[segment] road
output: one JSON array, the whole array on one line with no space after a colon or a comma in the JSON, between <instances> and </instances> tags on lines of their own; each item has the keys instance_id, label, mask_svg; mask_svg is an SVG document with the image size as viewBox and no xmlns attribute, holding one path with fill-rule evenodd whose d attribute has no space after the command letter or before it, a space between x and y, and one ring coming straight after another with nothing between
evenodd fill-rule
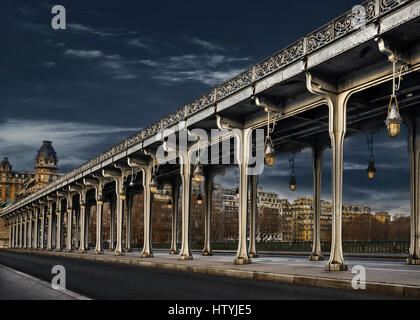
<instances>
[{"instance_id":1,"label":"road","mask_svg":"<svg viewBox=\"0 0 420 320\"><path fill-rule=\"evenodd\" d=\"M347 291L300 286L249 280L243 280L199 274L126 265L106 263L50 256L43 256L24 253L16 253L0 251L0 264L25 273L42 280L50 282L53 276L50 271L54 265L63 265L66 270L66 276L67 289L84 296L94 299L140 299L197 300L246 300L250 299L255 300L263 299L267 300L298 299L375 299L394 298L368 294L361 292Z\"/></svg>"}]
</instances>

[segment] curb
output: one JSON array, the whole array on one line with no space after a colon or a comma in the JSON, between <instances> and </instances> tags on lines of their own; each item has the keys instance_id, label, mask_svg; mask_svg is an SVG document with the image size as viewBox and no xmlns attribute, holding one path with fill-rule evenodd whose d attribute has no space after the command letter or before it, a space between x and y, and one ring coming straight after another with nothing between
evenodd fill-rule
<instances>
[{"instance_id":1,"label":"curb","mask_svg":"<svg viewBox=\"0 0 420 320\"><path fill-rule=\"evenodd\" d=\"M93 300L85 296L79 294L67 289L52 289L51 284L43 280L37 278L30 275L14 269L0 264L0 269L3 269L14 273L20 276L24 277L33 281L51 290L54 290L64 294L75 299L76 300Z\"/></svg>"},{"instance_id":2,"label":"curb","mask_svg":"<svg viewBox=\"0 0 420 320\"><path fill-rule=\"evenodd\" d=\"M351 280L311 276L254 271L229 269L224 268L200 266L191 266L183 264L176 264L163 262L147 261L136 259L119 259L112 257L87 255L85 254L74 254L70 255L67 253L57 252L26 250L6 249L0 249L4 251L20 253L28 253L49 256L57 256L72 259L78 259L110 263L125 264L151 268L197 273L215 276L219 276L240 279L275 282L294 285L334 289L349 290L353 290ZM362 291L367 293L392 296L420 299L420 286L377 282L366 282L366 289Z\"/></svg>"}]
</instances>

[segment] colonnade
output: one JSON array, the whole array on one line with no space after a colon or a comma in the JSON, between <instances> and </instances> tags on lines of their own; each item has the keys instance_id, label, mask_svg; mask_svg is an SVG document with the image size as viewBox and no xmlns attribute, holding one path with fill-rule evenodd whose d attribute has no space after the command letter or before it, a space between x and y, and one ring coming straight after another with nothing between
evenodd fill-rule
<instances>
[{"instance_id":1,"label":"colonnade","mask_svg":"<svg viewBox=\"0 0 420 320\"><path fill-rule=\"evenodd\" d=\"M124 166L120 162L82 179L53 194L17 210L9 220L10 247L14 248L52 250L60 251L64 249L68 252L76 250L84 254L88 249L88 214L91 205L96 205L97 221L94 254L103 254L103 218L104 188L106 184L115 183L115 195L109 200L111 209L110 238L110 248L116 256L131 251L131 218L133 203L133 194L127 195L126 178L135 170L142 173L142 186L144 202L144 240L141 258L153 258L152 241L152 209L153 195L151 187L154 164L128 157ZM310 92L323 98L329 109L329 132L332 155L332 239L330 256L325 270L347 270L344 260L342 245L343 148L346 129L346 109L348 100L354 92L335 93L327 89L328 85L318 78L314 87L311 74L307 74L307 87ZM231 131L239 146L237 154L239 173L239 202L238 225L239 232L237 253L234 259L234 264L245 264L258 255L256 245L256 223L258 175L251 175L249 170L250 142L252 132L255 128L235 128L235 122L225 119L218 121L219 129L227 129ZM197 150L193 148L181 155L180 177L172 180L172 229L170 254L179 254L179 260L192 260L189 235L192 174L191 154ZM420 264L420 189L419 184L420 140L419 136L420 117L405 120L409 128L409 141L408 146L410 157L411 181L411 245L407 264ZM320 201L323 151L328 145L313 144L313 191L314 233L311 260L322 260L320 236L320 224L321 208ZM211 240L211 220L213 180L218 171L210 165L204 169L204 188L206 196L203 255L212 255ZM182 211L181 248L177 249L177 223L178 201L180 189ZM125 248L123 248L123 219L124 207L128 207L127 214ZM86 195L89 189L95 189L95 202L87 203ZM67 237L63 249L63 218L65 214L67 223ZM72 238L73 220L75 215L75 242Z\"/></svg>"}]
</instances>

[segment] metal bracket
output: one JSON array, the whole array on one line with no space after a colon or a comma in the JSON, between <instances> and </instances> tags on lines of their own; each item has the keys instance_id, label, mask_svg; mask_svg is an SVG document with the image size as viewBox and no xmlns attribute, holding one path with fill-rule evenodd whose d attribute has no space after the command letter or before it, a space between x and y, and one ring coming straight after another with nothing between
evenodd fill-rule
<instances>
[{"instance_id":1,"label":"metal bracket","mask_svg":"<svg viewBox=\"0 0 420 320\"><path fill-rule=\"evenodd\" d=\"M259 96L253 95L252 97L251 95L252 103L253 105L259 106L264 108L265 112L276 113L283 115L284 115L284 109L282 105L276 101L275 101L271 98L264 96Z\"/></svg>"},{"instance_id":2,"label":"metal bracket","mask_svg":"<svg viewBox=\"0 0 420 320\"><path fill-rule=\"evenodd\" d=\"M216 114L217 124L218 128L221 130L228 130L239 129L243 129L243 125L236 121L225 117L222 118L219 114Z\"/></svg>"},{"instance_id":3,"label":"metal bracket","mask_svg":"<svg viewBox=\"0 0 420 320\"><path fill-rule=\"evenodd\" d=\"M389 61L392 62L401 62L405 64L410 65L410 59L397 49L387 40L383 38L379 37L375 39L378 43L378 45L379 51L387 56Z\"/></svg>"}]
</instances>

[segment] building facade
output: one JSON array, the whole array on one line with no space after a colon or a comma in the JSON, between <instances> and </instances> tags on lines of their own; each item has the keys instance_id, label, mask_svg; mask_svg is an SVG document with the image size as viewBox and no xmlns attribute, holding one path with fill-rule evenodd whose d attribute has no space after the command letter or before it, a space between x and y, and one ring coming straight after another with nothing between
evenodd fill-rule
<instances>
[{"instance_id":1,"label":"building facade","mask_svg":"<svg viewBox=\"0 0 420 320\"><path fill-rule=\"evenodd\" d=\"M20 198L26 197L26 196L43 188L55 180L60 176L57 172L58 166L58 159L51 141L44 141L41 147L38 151L35 160L35 172L31 173L24 171L14 171L7 157L4 158L0 165L0 207L4 207Z\"/></svg>"}]
</instances>

